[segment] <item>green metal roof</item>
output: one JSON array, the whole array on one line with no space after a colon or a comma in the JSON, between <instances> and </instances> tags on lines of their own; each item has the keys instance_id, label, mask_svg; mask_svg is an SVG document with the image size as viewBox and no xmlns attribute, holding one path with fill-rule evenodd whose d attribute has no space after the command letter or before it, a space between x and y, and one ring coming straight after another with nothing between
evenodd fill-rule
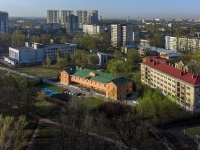
<instances>
[{"instance_id":1,"label":"green metal roof","mask_svg":"<svg viewBox=\"0 0 200 150\"><path fill-rule=\"evenodd\" d=\"M90 80L102 83L107 83L112 81L113 83L117 85L120 84L124 83L128 81L129 80L123 77L118 76L111 74L97 71L85 68L81 69L82 68L71 68L73 69L68 68L64 70L66 71L66 72L73 76L79 77L82 78L86 78ZM95 74L95 76L88 75L91 73L91 72Z\"/></svg>"}]
</instances>

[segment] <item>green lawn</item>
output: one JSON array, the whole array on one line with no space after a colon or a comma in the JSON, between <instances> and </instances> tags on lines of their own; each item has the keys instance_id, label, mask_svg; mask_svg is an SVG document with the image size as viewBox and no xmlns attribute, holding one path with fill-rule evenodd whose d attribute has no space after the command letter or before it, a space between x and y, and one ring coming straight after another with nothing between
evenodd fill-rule
<instances>
[{"instance_id":1,"label":"green lawn","mask_svg":"<svg viewBox=\"0 0 200 150\"><path fill-rule=\"evenodd\" d=\"M43 77L41 78L48 77L57 77L57 76L60 72L61 70L59 66L57 65L52 65L48 68L45 67L45 66L39 65L41 66L37 66L25 67L13 68L13 70L15 70L19 72L25 73L29 75L32 75L38 77Z\"/></svg>"},{"instance_id":2,"label":"green lawn","mask_svg":"<svg viewBox=\"0 0 200 150\"><path fill-rule=\"evenodd\" d=\"M48 150L52 149L52 135L53 137L52 133L53 127L52 125L44 124L43 124L40 129L39 132L39 136L35 138L35 141L33 149L36 150Z\"/></svg>"},{"instance_id":3,"label":"green lawn","mask_svg":"<svg viewBox=\"0 0 200 150\"><path fill-rule=\"evenodd\" d=\"M49 102L44 100L42 101L43 100L36 102L34 108L34 113L35 113L43 117L49 118L50 119L54 119L58 117L61 107L51 102Z\"/></svg>"},{"instance_id":4,"label":"green lawn","mask_svg":"<svg viewBox=\"0 0 200 150\"><path fill-rule=\"evenodd\" d=\"M182 131L186 134L184 135L186 135L195 141L200 142L200 126L197 126L199 127L188 128Z\"/></svg>"},{"instance_id":5,"label":"green lawn","mask_svg":"<svg viewBox=\"0 0 200 150\"><path fill-rule=\"evenodd\" d=\"M0 71L0 77L2 77L6 75L7 71L1 70Z\"/></svg>"},{"instance_id":6,"label":"green lawn","mask_svg":"<svg viewBox=\"0 0 200 150\"><path fill-rule=\"evenodd\" d=\"M86 106L88 109L96 107L101 104L104 103L105 103L105 101L97 98L91 97L93 98L88 98L84 100L84 102Z\"/></svg>"}]
</instances>

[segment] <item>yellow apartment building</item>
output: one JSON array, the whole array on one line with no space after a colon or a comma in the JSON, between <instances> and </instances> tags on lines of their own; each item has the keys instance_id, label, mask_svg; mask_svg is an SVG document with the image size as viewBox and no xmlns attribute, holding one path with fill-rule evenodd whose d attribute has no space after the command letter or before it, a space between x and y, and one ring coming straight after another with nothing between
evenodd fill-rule
<instances>
[{"instance_id":1,"label":"yellow apartment building","mask_svg":"<svg viewBox=\"0 0 200 150\"><path fill-rule=\"evenodd\" d=\"M153 88L158 89L165 95L169 96L184 109L193 112L199 112L200 110L200 78L198 74L190 73L192 72L187 72L186 69L181 69L175 68L173 64L169 64L157 61L150 59L150 61L145 62L141 63L141 81L146 84Z\"/></svg>"}]
</instances>

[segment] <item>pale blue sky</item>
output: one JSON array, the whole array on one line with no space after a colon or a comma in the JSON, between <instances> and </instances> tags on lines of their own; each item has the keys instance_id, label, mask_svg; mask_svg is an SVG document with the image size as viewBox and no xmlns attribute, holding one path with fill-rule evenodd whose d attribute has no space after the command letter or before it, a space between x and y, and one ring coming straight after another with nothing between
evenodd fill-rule
<instances>
[{"instance_id":1,"label":"pale blue sky","mask_svg":"<svg viewBox=\"0 0 200 150\"><path fill-rule=\"evenodd\" d=\"M200 18L200 0L0 0L0 11L8 11L10 16L42 17L46 17L47 11L48 9L65 10L76 10L80 9L81 10L94 9L99 11L99 15L102 15L103 18L127 18L128 16L132 19L140 17L141 18Z\"/></svg>"}]
</instances>

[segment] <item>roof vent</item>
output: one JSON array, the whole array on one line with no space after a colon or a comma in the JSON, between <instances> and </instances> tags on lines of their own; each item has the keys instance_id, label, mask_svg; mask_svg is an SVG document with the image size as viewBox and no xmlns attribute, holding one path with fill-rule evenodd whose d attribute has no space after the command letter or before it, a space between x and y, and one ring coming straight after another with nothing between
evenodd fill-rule
<instances>
[{"instance_id":1,"label":"roof vent","mask_svg":"<svg viewBox=\"0 0 200 150\"><path fill-rule=\"evenodd\" d=\"M89 75L94 77L95 76L97 75L93 72L90 72Z\"/></svg>"}]
</instances>

